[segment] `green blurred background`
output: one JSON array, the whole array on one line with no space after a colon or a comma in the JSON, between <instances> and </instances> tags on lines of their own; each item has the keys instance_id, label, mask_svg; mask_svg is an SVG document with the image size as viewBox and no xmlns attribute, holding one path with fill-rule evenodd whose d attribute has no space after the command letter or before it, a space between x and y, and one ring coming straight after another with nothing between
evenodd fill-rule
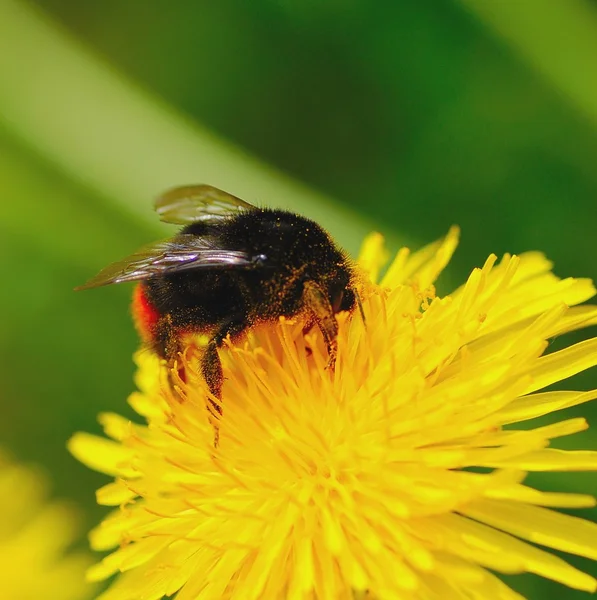
<instances>
[{"instance_id":1,"label":"green blurred background","mask_svg":"<svg viewBox=\"0 0 597 600\"><path fill-rule=\"evenodd\" d=\"M128 312L129 287L123 285L78 295L70 290L108 263L163 233L151 211L152 196L170 185L194 182L213 183L253 202L289 207L321 220L352 253L368 228L382 229L394 245L405 242L417 245L439 238L453 222L463 227L462 242L448 277L457 282L490 254L541 248L554 260L557 274L597 278L595 232L597 224L597 2L586 0L499 0L385 0L222 0L182 0L178 2L39 0L33 4L2 0L0 7L0 265L2 275L0 353L2 367L0 441L21 459L43 464L54 477L56 494L79 501L90 526L105 512L94 505L93 491L107 479L86 470L66 453L64 442L76 429L98 432L96 413L111 410L131 415L124 400L132 388L132 353L137 343ZM512 577L507 580L530 598L585 597L534 577ZM597 493L594 474L531 477L538 486ZM561 444L597 448L597 432ZM594 370L574 379L575 387L596 387ZM568 412L595 421L597 404ZM596 566L573 558L573 563L597 575Z\"/></svg>"}]
</instances>

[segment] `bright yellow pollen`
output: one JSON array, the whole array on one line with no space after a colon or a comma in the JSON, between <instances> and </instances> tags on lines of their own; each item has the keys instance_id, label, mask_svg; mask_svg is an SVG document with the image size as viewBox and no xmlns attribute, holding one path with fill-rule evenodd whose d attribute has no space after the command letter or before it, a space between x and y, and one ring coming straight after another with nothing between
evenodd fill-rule
<instances>
[{"instance_id":1,"label":"bright yellow pollen","mask_svg":"<svg viewBox=\"0 0 597 600\"><path fill-rule=\"evenodd\" d=\"M362 284L367 327L356 313L339 315L338 361L334 372L326 370L327 354L318 331L303 335L303 323L286 321L257 328L242 342L220 351L226 378L217 449L206 405L206 390L191 356L183 358L189 379L170 392L158 359L144 351L137 354L139 390L130 402L148 424L139 426L111 413L100 418L111 441L84 434L74 435L69 448L86 464L114 476L115 481L98 491L98 502L119 507L90 536L93 547L113 552L88 573L92 580L123 572L100 600L158 599L178 592L177 600L245 600L374 598L391 600L521 598L492 573L532 572L581 590L596 591L597 581L529 542L597 560L597 525L551 510L594 506L592 496L538 491L523 484L527 471L597 470L597 452L567 452L549 447L553 439L586 429L586 421L576 418L532 429L510 426L596 398L597 392L539 390L597 364L597 338L545 355L548 338L597 322L597 307L576 306L596 293L590 280L555 278L549 262L538 252L498 260L493 256L450 296L438 296L433 284L457 246L458 232L454 228L444 240L412 254L402 249L379 282L385 254L380 236L371 236L364 244L360 265L372 281Z\"/></svg>"}]
</instances>

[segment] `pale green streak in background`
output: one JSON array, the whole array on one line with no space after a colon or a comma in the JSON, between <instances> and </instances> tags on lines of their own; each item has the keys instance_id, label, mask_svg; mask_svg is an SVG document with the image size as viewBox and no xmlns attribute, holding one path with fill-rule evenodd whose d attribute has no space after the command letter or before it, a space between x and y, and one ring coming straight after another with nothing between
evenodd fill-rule
<instances>
[{"instance_id":1,"label":"pale green streak in background","mask_svg":"<svg viewBox=\"0 0 597 600\"><path fill-rule=\"evenodd\" d=\"M374 227L370 222L284 176L222 141L137 87L96 58L59 27L29 5L13 0L3 0L0 6L0 117L7 128L77 181L81 181L121 208L157 228L156 220L150 208L150 200L163 189L184 183L209 182L258 204L284 207L299 211L319 221L344 243L355 249L360 239ZM496 32L575 107L597 127L597 64L593 59L597 54L597 14L585 0L536 0L512 1L460 0L461 4Z\"/></svg>"},{"instance_id":2,"label":"pale green streak in background","mask_svg":"<svg viewBox=\"0 0 597 600\"><path fill-rule=\"evenodd\" d=\"M344 244L355 250L363 236L374 228L370 222L250 157L178 114L174 110L135 86L92 55L57 25L28 5L14 0L3 0L0 4L0 116L6 128L36 150L75 180L83 183L136 218L158 227L150 202L159 192L172 186L189 183L210 183L240 196L253 203L292 209L311 217L326 227Z\"/></svg>"},{"instance_id":3,"label":"pale green streak in background","mask_svg":"<svg viewBox=\"0 0 597 600\"><path fill-rule=\"evenodd\" d=\"M538 73L596 128L597 121L597 10L586 0L458 0L465 7L492 30Z\"/></svg>"}]
</instances>

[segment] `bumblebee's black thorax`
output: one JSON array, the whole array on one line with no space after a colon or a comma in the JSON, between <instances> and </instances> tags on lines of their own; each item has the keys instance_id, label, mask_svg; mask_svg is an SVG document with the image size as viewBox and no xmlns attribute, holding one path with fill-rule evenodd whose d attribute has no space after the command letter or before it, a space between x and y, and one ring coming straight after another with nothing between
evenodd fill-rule
<instances>
[{"instance_id":1,"label":"bumblebee's black thorax","mask_svg":"<svg viewBox=\"0 0 597 600\"><path fill-rule=\"evenodd\" d=\"M295 315L301 310L303 289L305 281L314 281L327 291L331 302L337 310L351 309L354 303L354 294L348 289L352 274L345 255L337 249L326 232L313 221L286 211L263 209L258 209L233 216L216 223L195 223L184 228L180 233L195 235L216 247L225 250L245 252L255 259L253 265L240 267L229 266L164 274L146 281L148 297L161 314L172 314L172 325L206 330L228 319L245 318L247 326L257 321Z\"/></svg>"}]
</instances>

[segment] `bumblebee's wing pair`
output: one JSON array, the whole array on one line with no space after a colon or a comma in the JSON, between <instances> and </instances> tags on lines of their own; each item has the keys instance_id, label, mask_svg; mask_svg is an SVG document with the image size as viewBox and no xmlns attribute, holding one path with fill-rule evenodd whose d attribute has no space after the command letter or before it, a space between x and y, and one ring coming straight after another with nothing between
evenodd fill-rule
<instances>
[{"instance_id":1,"label":"bumblebee's wing pair","mask_svg":"<svg viewBox=\"0 0 597 600\"><path fill-rule=\"evenodd\" d=\"M256 209L252 205L228 193L208 185L192 185L173 188L164 193L156 200L155 209L161 220L168 223L186 225L200 221L205 222L215 222L239 212Z\"/></svg>"},{"instance_id":2,"label":"bumblebee's wing pair","mask_svg":"<svg viewBox=\"0 0 597 600\"><path fill-rule=\"evenodd\" d=\"M246 268L254 265L253 257L244 252L224 249L217 246L213 239L192 234L180 234L172 238L156 242L145 246L133 254L107 267L86 283L75 289L80 290L116 283L146 279L166 273L175 273L191 269L212 268L229 268L233 267ZM255 210L255 207L234 196L208 185L178 187L168 191L156 200L155 209L163 222L186 225L198 222L214 223L243 211Z\"/></svg>"}]
</instances>

